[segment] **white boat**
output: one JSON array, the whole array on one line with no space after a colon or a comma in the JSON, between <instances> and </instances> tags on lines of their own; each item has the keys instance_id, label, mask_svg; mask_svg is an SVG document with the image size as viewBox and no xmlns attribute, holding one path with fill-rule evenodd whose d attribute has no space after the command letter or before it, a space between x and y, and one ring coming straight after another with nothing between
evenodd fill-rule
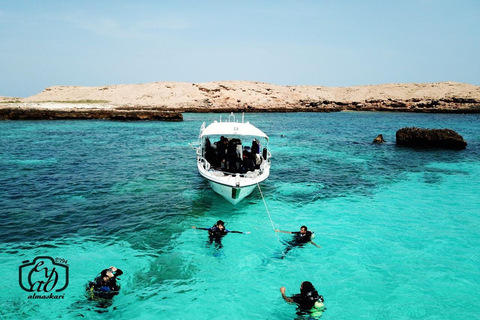
<instances>
[{"instance_id":1,"label":"white boat","mask_svg":"<svg viewBox=\"0 0 480 320\"><path fill-rule=\"evenodd\" d=\"M268 136L263 132L248 122L244 122L243 114L241 122L235 122L235 117L232 112L227 121L215 121L207 126L203 123L200 129L200 133L196 144L191 145L196 151L197 165L199 173L208 180L213 190L233 204L237 203L252 193L259 183L267 179L270 173L271 155L268 149Z\"/></svg>"}]
</instances>

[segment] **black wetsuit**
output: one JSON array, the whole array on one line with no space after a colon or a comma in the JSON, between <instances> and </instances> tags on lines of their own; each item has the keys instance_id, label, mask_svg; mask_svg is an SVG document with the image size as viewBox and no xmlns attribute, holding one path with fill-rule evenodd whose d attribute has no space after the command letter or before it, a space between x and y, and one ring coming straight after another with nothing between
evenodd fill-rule
<instances>
[{"instance_id":1,"label":"black wetsuit","mask_svg":"<svg viewBox=\"0 0 480 320\"><path fill-rule=\"evenodd\" d=\"M294 235L294 240L299 244L310 242L312 237L312 232L310 231L305 231L307 232L303 234L300 232L292 232Z\"/></svg>"},{"instance_id":2,"label":"black wetsuit","mask_svg":"<svg viewBox=\"0 0 480 320\"><path fill-rule=\"evenodd\" d=\"M218 225L215 225L210 228L199 228L197 229L209 231L208 232L209 236L209 244L212 244L214 241L220 249L222 246L221 242L221 238L227 234L228 233L242 233L244 232L236 231L232 231L225 229L221 230L216 226Z\"/></svg>"},{"instance_id":3,"label":"black wetsuit","mask_svg":"<svg viewBox=\"0 0 480 320\"><path fill-rule=\"evenodd\" d=\"M95 280L90 282L88 286L87 290L93 292L94 295L99 298L109 299L113 298L113 296L117 295L119 290L120 290L120 286L117 282L117 277L123 274L123 270L118 269L113 273L113 277L106 281L104 281L102 275L96 277Z\"/></svg>"},{"instance_id":4,"label":"black wetsuit","mask_svg":"<svg viewBox=\"0 0 480 320\"><path fill-rule=\"evenodd\" d=\"M298 303L298 314L302 314L309 313L312 308L314 307L316 302L318 301L323 303L324 301L323 296L319 295L317 291L315 290L312 291L305 294L297 294L292 296L291 298L297 305Z\"/></svg>"},{"instance_id":5,"label":"black wetsuit","mask_svg":"<svg viewBox=\"0 0 480 320\"><path fill-rule=\"evenodd\" d=\"M286 248L284 252L284 255L289 251L298 246L302 246L306 243L310 242L312 239L312 233L311 231L307 231L307 232L303 234L300 232L293 232L291 233L295 235L291 241L287 242L288 246Z\"/></svg>"}]
</instances>

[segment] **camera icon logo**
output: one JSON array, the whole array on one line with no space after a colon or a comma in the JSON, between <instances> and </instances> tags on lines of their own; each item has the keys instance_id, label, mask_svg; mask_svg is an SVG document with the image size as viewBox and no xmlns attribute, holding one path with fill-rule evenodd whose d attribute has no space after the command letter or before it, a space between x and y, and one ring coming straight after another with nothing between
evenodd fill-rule
<instances>
[{"instance_id":1,"label":"camera icon logo","mask_svg":"<svg viewBox=\"0 0 480 320\"><path fill-rule=\"evenodd\" d=\"M19 282L20 286L24 291L31 292L50 292L55 289L55 292L59 292L64 290L67 288L69 281L69 268L65 260L57 258L55 260L51 257L47 256L37 256L31 263L29 260L23 261L21 266L19 268Z\"/></svg>"}]
</instances>

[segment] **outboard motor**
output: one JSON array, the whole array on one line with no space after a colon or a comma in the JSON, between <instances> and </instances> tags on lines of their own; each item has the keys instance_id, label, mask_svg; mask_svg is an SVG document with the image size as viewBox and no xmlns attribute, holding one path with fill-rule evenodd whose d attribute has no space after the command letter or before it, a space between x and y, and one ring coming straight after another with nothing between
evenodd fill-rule
<instances>
[{"instance_id":1,"label":"outboard motor","mask_svg":"<svg viewBox=\"0 0 480 320\"><path fill-rule=\"evenodd\" d=\"M263 159L267 160L267 156L268 152L267 153L267 148L263 148L263 152L262 153Z\"/></svg>"}]
</instances>

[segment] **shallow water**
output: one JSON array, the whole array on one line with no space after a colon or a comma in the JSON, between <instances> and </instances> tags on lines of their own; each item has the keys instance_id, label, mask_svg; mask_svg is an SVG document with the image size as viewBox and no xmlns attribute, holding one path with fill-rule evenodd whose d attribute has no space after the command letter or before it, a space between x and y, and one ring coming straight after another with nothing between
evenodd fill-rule
<instances>
[{"instance_id":1,"label":"shallow water","mask_svg":"<svg viewBox=\"0 0 480 320\"><path fill-rule=\"evenodd\" d=\"M290 236L274 233L259 190L234 207L214 193L196 171L195 156L187 144L196 140L201 122L219 119L217 114L184 114L184 122L30 121L0 122L0 267L4 275L4 296L0 303L0 318L173 319L295 319L295 307L281 300L279 288L286 285L287 295L298 293L301 281L310 280L325 298L326 310L321 319L472 319L477 317L480 304L480 236L480 128L478 115L456 115L342 112L336 113L248 114L246 119L269 134L273 158L270 178L260 186L276 229L295 231L304 224L315 232L320 249L310 245L290 251L283 260L279 258ZM63 300L31 300L19 285L19 265L38 256L60 257L69 261L69 283ZM406 126L454 129L469 143L464 151L410 149L395 146L395 131ZM103 309L84 298L84 284L104 268L112 265L120 268L126 273L121 277L122 289L109 308ZM228 229L252 232L246 235L230 234L224 238L221 251L207 244L207 234L190 226L210 227L218 218L228 222ZM373 146L370 142L381 132L388 143Z\"/></svg>"}]
</instances>

